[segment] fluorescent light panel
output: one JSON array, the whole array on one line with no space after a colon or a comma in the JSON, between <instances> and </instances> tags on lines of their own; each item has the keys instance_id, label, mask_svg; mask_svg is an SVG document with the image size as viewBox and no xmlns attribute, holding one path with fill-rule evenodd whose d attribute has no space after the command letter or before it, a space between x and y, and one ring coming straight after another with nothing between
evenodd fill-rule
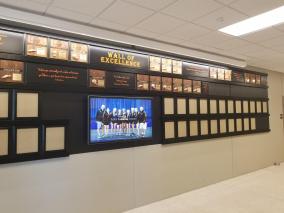
<instances>
[{"instance_id":1,"label":"fluorescent light panel","mask_svg":"<svg viewBox=\"0 0 284 213\"><path fill-rule=\"evenodd\" d=\"M258 15L247 19L242 21L228 26L223 28L219 29L219 31L235 36L239 36L264 29L284 22L284 6L282 6L264 13Z\"/></svg>"}]
</instances>

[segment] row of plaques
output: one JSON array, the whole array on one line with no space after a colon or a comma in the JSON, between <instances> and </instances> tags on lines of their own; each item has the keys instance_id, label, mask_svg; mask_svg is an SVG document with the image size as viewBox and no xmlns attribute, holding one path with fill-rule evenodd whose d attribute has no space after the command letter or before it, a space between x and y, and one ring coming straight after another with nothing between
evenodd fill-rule
<instances>
[{"instance_id":1,"label":"row of plaques","mask_svg":"<svg viewBox=\"0 0 284 213\"><path fill-rule=\"evenodd\" d=\"M239 132L254 131L256 130L256 119L253 117L249 118L238 118L234 119L232 118L228 119L196 120L190 120L188 121L184 120L176 121L176 126L174 121L168 121L164 122L164 139L169 139L182 138L200 136L213 135ZM208 129L210 124L210 130ZM177 132L176 130L177 127Z\"/></svg>"},{"instance_id":2,"label":"row of plaques","mask_svg":"<svg viewBox=\"0 0 284 213\"><path fill-rule=\"evenodd\" d=\"M254 100L237 100L211 99L199 98L201 99L193 98L175 98L171 97L167 97L163 99L164 107L163 106L164 111L164 115L170 115L201 114L226 114L224 113L232 114L236 113L237 114L245 114L252 113L250 114L259 113L268 113L268 101Z\"/></svg>"},{"instance_id":3,"label":"row of plaques","mask_svg":"<svg viewBox=\"0 0 284 213\"><path fill-rule=\"evenodd\" d=\"M25 55L29 56L54 59L95 64L98 68L109 69L113 71L120 71L138 69L138 70L149 71L182 75L186 77L191 76L209 78L226 81L233 81L245 83L266 85L266 75L257 75L246 73L245 77L243 72L232 70L227 67L219 67L207 64L201 64L194 62L186 62L178 59L174 59L140 53L136 53L125 50L123 50L93 46L88 44L57 38L39 35L25 34L25 40L24 39L24 34L8 31L0 30L0 52L19 54L23 53L23 42L25 41L24 50L25 50Z\"/></svg>"},{"instance_id":4,"label":"row of plaques","mask_svg":"<svg viewBox=\"0 0 284 213\"><path fill-rule=\"evenodd\" d=\"M16 155L33 154L39 152L39 145L42 145L39 136L40 132L40 128L35 126L36 127L13 127L16 129L16 133L15 137L16 139L15 143L16 149ZM44 147L44 152L56 151L65 150L65 126L44 126L45 132ZM9 132L11 129L3 127L0 127L0 157L4 157L9 155Z\"/></svg>"}]
</instances>

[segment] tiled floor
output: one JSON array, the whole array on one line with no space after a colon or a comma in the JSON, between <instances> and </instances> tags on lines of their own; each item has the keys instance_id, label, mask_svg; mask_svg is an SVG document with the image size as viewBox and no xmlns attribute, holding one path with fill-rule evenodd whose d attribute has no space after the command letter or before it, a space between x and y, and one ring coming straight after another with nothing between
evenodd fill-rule
<instances>
[{"instance_id":1,"label":"tiled floor","mask_svg":"<svg viewBox=\"0 0 284 213\"><path fill-rule=\"evenodd\" d=\"M275 166L264 169L219 183L203 188L180 195L129 211L126 213L284 213L284 163L279 166Z\"/></svg>"}]
</instances>

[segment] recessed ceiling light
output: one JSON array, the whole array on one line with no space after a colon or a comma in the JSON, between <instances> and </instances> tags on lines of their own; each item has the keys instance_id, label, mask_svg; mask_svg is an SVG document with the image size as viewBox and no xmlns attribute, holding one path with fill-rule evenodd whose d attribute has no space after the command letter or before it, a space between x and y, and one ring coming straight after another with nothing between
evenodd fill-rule
<instances>
[{"instance_id":1,"label":"recessed ceiling light","mask_svg":"<svg viewBox=\"0 0 284 213\"><path fill-rule=\"evenodd\" d=\"M264 13L258 15L239 22L220 29L219 30L219 31L235 36L239 36L264 29L284 22L284 6L282 6Z\"/></svg>"}]
</instances>

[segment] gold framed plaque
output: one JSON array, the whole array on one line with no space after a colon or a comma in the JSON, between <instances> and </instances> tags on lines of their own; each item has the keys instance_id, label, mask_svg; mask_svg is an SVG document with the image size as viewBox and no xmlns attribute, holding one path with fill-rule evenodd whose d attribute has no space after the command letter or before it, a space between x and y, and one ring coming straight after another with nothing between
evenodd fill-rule
<instances>
[{"instance_id":1,"label":"gold framed plaque","mask_svg":"<svg viewBox=\"0 0 284 213\"><path fill-rule=\"evenodd\" d=\"M150 70L153 71L160 72L161 70L161 58L159 57L153 56L149 56L150 64Z\"/></svg>"},{"instance_id":2,"label":"gold framed plaque","mask_svg":"<svg viewBox=\"0 0 284 213\"><path fill-rule=\"evenodd\" d=\"M55 59L64 60L68 60L69 56L69 42L67 41L55 39L50 39L50 48L49 57Z\"/></svg>"},{"instance_id":3,"label":"gold framed plaque","mask_svg":"<svg viewBox=\"0 0 284 213\"><path fill-rule=\"evenodd\" d=\"M47 57L47 54L48 38L46 37L31 35L27 35L26 38L26 55L30 56L43 57Z\"/></svg>"},{"instance_id":4,"label":"gold framed plaque","mask_svg":"<svg viewBox=\"0 0 284 213\"><path fill-rule=\"evenodd\" d=\"M70 45L71 54L70 52L71 57L71 61L86 63L88 63L88 56L89 52L88 45L79 43L71 42Z\"/></svg>"},{"instance_id":5,"label":"gold framed plaque","mask_svg":"<svg viewBox=\"0 0 284 213\"><path fill-rule=\"evenodd\" d=\"M97 70L91 69L89 71L89 85L90 87L105 88L105 71L101 70Z\"/></svg>"},{"instance_id":6,"label":"gold framed plaque","mask_svg":"<svg viewBox=\"0 0 284 213\"><path fill-rule=\"evenodd\" d=\"M149 76L147 75L137 74L137 90L149 90Z\"/></svg>"},{"instance_id":7,"label":"gold framed plaque","mask_svg":"<svg viewBox=\"0 0 284 213\"><path fill-rule=\"evenodd\" d=\"M162 72L168 73L172 73L172 60L167 58L162 58Z\"/></svg>"},{"instance_id":8,"label":"gold framed plaque","mask_svg":"<svg viewBox=\"0 0 284 213\"><path fill-rule=\"evenodd\" d=\"M162 77L162 91L168 92L172 92L172 78L164 77Z\"/></svg>"},{"instance_id":9,"label":"gold framed plaque","mask_svg":"<svg viewBox=\"0 0 284 213\"><path fill-rule=\"evenodd\" d=\"M183 91L182 82L183 82L182 79L174 78L173 79L173 92L182 92Z\"/></svg>"},{"instance_id":10,"label":"gold framed plaque","mask_svg":"<svg viewBox=\"0 0 284 213\"><path fill-rule=\"evenodd\" d=\"M150 90L155 91L160 91L161 89L161 77L159 76L150 76Z\"/></svg>"}]
</instances>

